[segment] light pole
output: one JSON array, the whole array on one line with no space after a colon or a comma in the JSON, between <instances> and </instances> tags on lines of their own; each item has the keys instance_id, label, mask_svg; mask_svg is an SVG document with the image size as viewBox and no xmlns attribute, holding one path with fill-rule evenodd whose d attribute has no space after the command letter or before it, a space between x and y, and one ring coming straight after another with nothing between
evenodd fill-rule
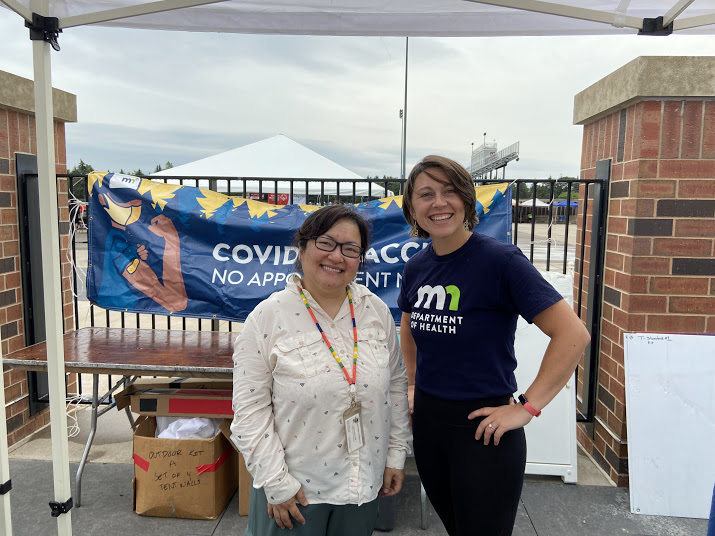
<instances>
[{"instance_id":1,"label":"light pole","mask_svg":"<svg viewBox=\"0 0 715 536\"><path fill-rule=\"evenodd\" d=\"M404 178L404 154L403 150L405 141L404 138L405 131L404 126L404 109L399 109L399 117L401 120L401 137L400 160L400 174L401 178Z\"/></svg>"},{"instance_id":2,"label":"light pole","mask_svg":"<svg viewBox=\"0 0 715 536\"><path fill-rule=\"evenodd\" d=\"M401 179L404 181L405 177L406 155L406 132L407 110L408 64L408 37L406 37L405 62L405 78L404 101L404 113L402 116L403 121L402 124L402 146ZM403 182L401 187L405 187Z\"/></svg>"}]
</instances>

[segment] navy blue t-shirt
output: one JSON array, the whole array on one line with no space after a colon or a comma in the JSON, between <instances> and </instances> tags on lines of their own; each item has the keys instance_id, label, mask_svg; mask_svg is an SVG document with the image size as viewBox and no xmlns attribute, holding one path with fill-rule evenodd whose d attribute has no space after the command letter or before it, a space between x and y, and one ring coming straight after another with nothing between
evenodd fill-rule
<instances>
[{"instance_id":1,"label":"navy blue t-shirt","mask_svg":"<svg viewBox=\"0 0 715 536\"><path fill-rule=\"evenodd\" d=\"M431 245L413 256L405 265L397 306L404 312L410 314L410 329L417 347L416 386L425 392L444 399L461 400L508 395L516 391L514 343L518 315L531 323L535 316L563 298L540 274L517 247L480 234L474 233L466 243L456 251L443 256L436 255Z\"/></svg>"}]
</instances>

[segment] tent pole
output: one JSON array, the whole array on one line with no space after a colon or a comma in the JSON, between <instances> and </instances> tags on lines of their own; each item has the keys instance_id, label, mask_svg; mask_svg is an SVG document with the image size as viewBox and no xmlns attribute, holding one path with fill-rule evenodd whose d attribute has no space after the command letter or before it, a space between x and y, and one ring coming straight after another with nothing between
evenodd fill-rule
<instances>
[{"instance_id":1,"label":"tent pole","mask_svg":"<svg viewBox=\"0 0 715 536\"><path fill-rule=\"evenodd\" d=\"M8 454L7 429L6 418L0 419L0 459L0 485L6 488L11 487ZM0 495L0 534L12 536L11 509L10 499L11 497L10 489L5 489L4 494ZM5 407L6 399L5 400L4 386L0 390L0 407ZM0 358L2 358L2 351L0 347Z\"/></svg>"},{"instance_id":2,"label":"tent pole","mask_svg":"<svg viewBox=\"0 0 715 536\"><path fill-rule=\"evenodd\" d=\"M12 536L11 499L11 493L10 491L12 486L9 467L9 456L7 434L7 423L5 417L0 420L0 487L2 487L2 493L0 496L0 534ZM16 1L11 2L1 2L5 5L9 7L25 18L30 12ZM4 387L0 387L0 407L5 408L6 400ZM0 346L0 358L2 358L2 350Z\"/></svg>"},{"instance_id":3,"label":"tent pole","mask_svg":"<svg viewBox=\"0 0 715 536\"><path fill-rule=\"evenodd\" d=\"M59 246L57 187L55 163L55 144L52 93L50 43L39 40L33 41L34 88L37 144L40 224L42 239L42 270L44 296L49 393L50 398L52 450L55 502L62 504L71 499L67 429L64 356L62 340L63 334L63 317L59 259L60 255ZM71 510L57 516L58 536L72 535ZM45 16L49 15L49 0L31 0L31 11Z\"/></svg>"},{"instance_id":4,"label":"tent pole","mask_svg":"<svg viewBox=\"0 0 715 536\"><path fill-rule=\"evenodd\" d=\"M105 22L123 18L133 17L142 15L158 13L191 7L224 2L225 0L160 0L143 4L125 6L120 8L104 10L96 12L79 15L64 17L60 20L60 27L65 29L67 28L92 24L100 22Z\"/></svg>"},{"instance_id":5,"label":"tent pole","mask_svg":"<svg viewBox=\"0 0 715 536\"><path fill-rule=\"evenodd\" d=\"M27 21L32 21L32 16L31 11L17 0L0 0L0 2L6 6L11 10L15 12L22 17Z\"/></svg>"}]
</instances>

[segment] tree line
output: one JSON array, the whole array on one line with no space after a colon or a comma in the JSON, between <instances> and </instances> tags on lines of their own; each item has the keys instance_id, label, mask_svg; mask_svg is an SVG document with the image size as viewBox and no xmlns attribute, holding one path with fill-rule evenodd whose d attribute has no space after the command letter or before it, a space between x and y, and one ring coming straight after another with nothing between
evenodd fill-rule
<instances>
[{"instance_id":1,"label":"tree line","mask_svg":"<svg viewBox=\"0 0 715 536\"><path fill-rule=\"evenodd\" d=\"M67 171L68 174L77 174L86 175L95 170L92 165L85 163L81 158L79 162L73 169ZM146 174L139 168L131 172L125 172L122 168L118 173L136 176L143 176ZM156 173L165 169L169 169L174 167L170 161L167 161L163 168L158 163L152 173Z\"/></svg>"},{"instance_id":2,"label":"tree line","mask_svg":"<svg viewBox=\"0 0 715 536\"><path fill-rule=\"evenodd\" d=\"M536 190L536 199L549 200L551 197L551 184L547 182L543 183L536 182L537 183L519 183L518 191L520 200L533 199L534 187ZM562 176L553 186L553 198L558 200L567 198L568 194L568 184L560 181L571 180L578 180L574 177ZM573 183L571 186L571 199L578 199L579 183ZM516 198L516 192L512 191L512 198ZM552 180L550 175L548 180ZM533 179L535 181L539 179Z\"/></svg>"},{"instance_id":3,"label":"tree line","mask_svg":"<svg viewBox=\"0 0 715 536\"><path fill-rule=\"evenodd\" d=\"M86 187L86 181L82 178L72 178L70 182L70 191L77 199L86 200L87 196ZM92 165L84 162L81 158L79 163L71 169L68 168L67 174L74 175L87 175L95 170ZM146 174L139 168L131 172L125 172L122 168L118 173L136 176L143 176ZM154 173L161 171L164 169L169 169L175 166L168 160L162 169L161 165L157 164L153 172Z\"/></svg>"},{"instance_id":4,"label":"tree line","mask_svg":"<svg viewBox=\"0 0 715 536\"><path fill-rule=\"evenodd\" d=\"M533 197L534 186L536 189L536 199L549 200L551 195L551 187L550 183L535 183L519 183L519 197L522 201ZM380 184L398 195L401 190L401 183L397 177L383 175L381 178L378 174L373 177L368 175L366 180L371 180L380 181ZM553 195L555 200L566 199L568 195L568 184L560 181L573 180L577 180L576 177L563 176L553 185ZM573 183L571 187L571 199L578 199L579 183ZM512 191L512 197L516 198L516 192ZM539 181L535 177L532 181ZM551 175L547 180L552 180ZM510 182L507 178L504 182Z\"/></svg>"}]
</instances>

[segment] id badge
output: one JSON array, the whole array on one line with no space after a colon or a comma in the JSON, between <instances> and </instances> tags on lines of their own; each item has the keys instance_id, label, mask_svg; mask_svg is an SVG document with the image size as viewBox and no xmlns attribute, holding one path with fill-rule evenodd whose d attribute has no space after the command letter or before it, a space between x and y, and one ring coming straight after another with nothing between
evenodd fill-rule
<instances>
[{"instance_id":1,"label":"id badge","mask_svg":"<svg viewBox=\"0 0 715 536\"><path fill-rule=\"evenodd\" d=\"M364 443L362 422L361 415L361 402L356 402L349 407L343 414L343 419L346 435L348 452L351 453L362 447Z\"/></svg>"}]
</instances>

